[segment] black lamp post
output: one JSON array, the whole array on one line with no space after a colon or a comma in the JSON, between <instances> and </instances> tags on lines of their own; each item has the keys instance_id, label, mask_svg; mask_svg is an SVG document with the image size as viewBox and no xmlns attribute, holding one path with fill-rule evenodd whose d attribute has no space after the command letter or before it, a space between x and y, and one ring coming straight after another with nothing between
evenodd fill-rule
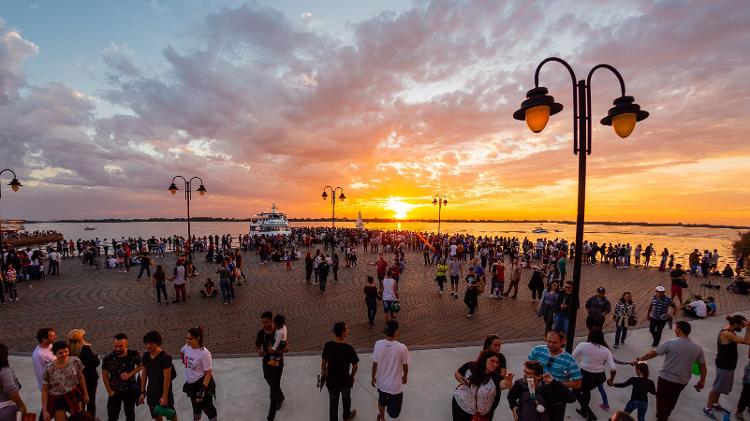
<instances>
[{"instance_id":1,"label":"black lamp post","mask_svg":"<svg viewBox=\"0 0 750 421\"><path fill-rule=\"evenodd\" d=\"M443 205L447 206L448 202L447 199L447 195L435 195L432 202L433 205L438 205L439 210L438 217L438 228L437 233L438 237L440 235L441 219L441 210Z\"/></svg>"},{"instance_id":2,"label":"black lamp post","mask_svg":"<svg viewBox=\"0 0 750 421\"><path fill-rule=\"evenodd\" d=\"M188 258L191 263L192 261L192 243L190 219L190 202L192 195L192 181L196 179L201 183L196 191L202 196L207 192L202 180L200 177L193 177L188 180L179 175L174 177L168 189L174 196L179 189L175 183L178 178L183 180L184 184L184 193L187 206L187 217L188 237L187 241L188 251Z\"/></svg>"},{"instance_id":3,"label":"black lamp post","mask_svg":"<svg viewBox=\"0 0 750 421\"><path fill-rule=\"evenodd\" d=\"M14 171L10 169L3 169L0 173L0 177L4 172L9 172L12 174L13 178L11 182L7 185L11 186L12 191L17 192L22 186L17 177ZM0 218L0 252L2 252L4 244L2 234L2 221ZM0 186L0 199L2 196L2 190ZM2 253L0 253L0 258L2 257Z\"/></svg>"},{"instance_id":4,"label":"black lamp post","mask_svg":"<svg viewBox=\"0 0 750 421\"><path fill-rule=\"evenodd\" d=\"M332 219L332 228L335 229L335 215L336 195L337 191L340 191L340 195L338 196L338 200L343 201L346 199L344 192L342 187L338 187L334 188L329 185L324 187L324 190L321 196L324 201L328 198L327 190L331 192Z\"/></svg>"},{"instance_id":5,"label":"black lamp post","mask_svg":"<svg viewBox=\"0 0 750 421\"><path fill-rule=\"evenodd\" d=\"M535 88L527 92L527 98L513 115L514 119L525 120L529 128L535 133L541 132L547 124L550 116L559 113L564 107L560 104L555 102L553 97L549 95L547 88L539 86L539 74L543 65L552 61L562 64L569 72L573 86L573 107L574 139L573 151L579 158L578 202L573 279L573 295L577 303L579 296L583 246L586 170L586 158L591 152L592 119L591 114L591 79L595 71L601 68L609 70L616 76L620 84L621 96L612 101L614 106L600 122L604 125L611 125L620 138L625 138L631 134L637 122L647 118L649 113L640 109L632 96L626 96L624 79L615 68L606 64L600 64L593 67L585 80L578 80L571 66L565 61L556 57L551 57L542 61L537 67L535 73ZM574 307L567 334L566 350L572 352L576 326L578 306Z\"/></svg>"}]
</instances>

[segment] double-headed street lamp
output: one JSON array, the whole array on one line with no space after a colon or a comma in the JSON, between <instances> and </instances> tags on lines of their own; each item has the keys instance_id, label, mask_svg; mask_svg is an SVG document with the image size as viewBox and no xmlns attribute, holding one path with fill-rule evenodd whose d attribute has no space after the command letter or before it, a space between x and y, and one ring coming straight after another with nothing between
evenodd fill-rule
<instances>
[{"instance_id":1,"label":"double-headed street lamp","mask_svg":"<svg viewBox=\"0 0 750 421\"><path fill-rule=\"evenodd\" d=\"M447 206L448 202L447 199L447 195L435 195L432 202L433 205L438 205L439 210L438 215L438 226L437 233L438 237L440 235L441 217L441 212L442 206Z\"/></svg>"},{"instance_id":2,"label":"double-headed street lamp","mask_svg":"<svg viewBox=\"0 0 750 421\"><path fill-rule=\"evenodd\" d=\"M12 191L17 192L22 186L18 179L14 171L10 169L3 169L0 173L0 177L4 172L9 172L12 174L13 178L11 182L7 185L11 186ZM0 251L2 251L4 243L3 244L2 229L2 221L0 218ZM0 199L2 196L2 190L0 186ZM0 259L2 256L0 253Z\"/></svg>"},{"instance_id":3,"label":"double-headed street lamp","mask_svg":"<svg viewBox=\"0 0 750 421\"><path fill-rule=\"evenodd\" d=\"M188 258L191 263L192 261L192 243L190 219L190 204L192 189L192 181L197 179L200 183L200 184L196 191L202 196L206 193L206 189L201 178L199 177L193 177L188 180L179 175L174 177L168 189L174 196L179 189L175 183L178 178L182 179L184 182L184 193L187 206L187 218L188 236L187 240L188 252Z\"/></svg>"},{"instance_id":4,"label":"double-headed street lamp","mask_svg":"<svg viewBox=\"0 0 750 421\"><path fill-rule=\"evenodd\" d=\"M346 199L344 192L342 187L338 187L334 188L329 185L324 187L323 192L321 196L324 201L328 198L327 190L331 192L331 196L332 218L332 228L335 229L335 215L336 195L337 191L340 191L340 195L338 196L338 200L343 201Z\"/></svg>"},{"instance_id":5,"label":"double-headed street lamp","mask_svg":"<svg viewBox=\"0 0 750 421\"><path fill-rule=\"evenodd\" d=\"M601 68L609 70L616 76L620 84L621 96L612 101L614 106L600 122L604 125L611 125L619 137L625 138L631 134L637 122L647 118L649 113L640 109L632 96L626 96L624 79L615 68L606 64L600 64L593 67L585 80L578 80L571 66L565 61L556 57L551 57L544 60L537 66L535 74L535 88L527 92L527 99L521 104L521 108L514 112L513 118L517 120L525 120L532 132L539 133L545 128L550 116L558 113L563 109L563 105L555 102L553 97L549 95L547 88L539 86L539 74L543 65L552 61L562 64L569 72L573 86L573 107L574 139L573 151L579 158L578 202L573 279L573 292L574 302L579 302L580 282L583 248L586 170L586 158L591 152L592 121L591 110L591 80L595 71ZM566 350L572 352L576 326L577 306L574 306L568 328Z\"/></svg>"}]
</instances>

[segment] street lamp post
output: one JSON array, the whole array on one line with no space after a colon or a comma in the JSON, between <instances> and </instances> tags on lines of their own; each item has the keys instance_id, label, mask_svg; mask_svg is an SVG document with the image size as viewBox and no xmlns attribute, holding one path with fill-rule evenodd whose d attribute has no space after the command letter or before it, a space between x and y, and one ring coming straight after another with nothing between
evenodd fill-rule
<instances>
[{"instance_id":1,"label":"street lamp post","mask_svg":"<svg viewBox=\"0 0 750 421\"><path fill-rule=\"evenodd\" d=\"M342 187L338 187L334 188L329 185L324 187L323 192L321 196L324 201L328 198L327 190L331 192L332 219L332 228L335 229L335 211L336 199L337 199L336 195L337 191L341 191L338 199L343 202L346 198Z\"/></svg>"},{"instance_id":2,"label":"street lamp post","mask_svg":"<svg viewBox=\"0 0 750 421\"><path fill-rule=\"evenodd\" d=\"M626 96L625 83L620 73L612 65L600 64L593 67L585 80L578 80L571 66L565 61L556 57L551 57L542 61L537 67L535 73L535 88L527 92L527 98L513 115L515 120L525 120L532 132L539 133L544 129L551 115L557 114L563 109L563 105L555 102L553 97L549 95L547 88L539 86L539 74L543 65L553 61L562 64L568 71L571 77L573 88L573 113L574 133L573 152L578 155L579 161L578 184L578 200L573 278L573 292L574 302L579 303L580 282L583 247L586 171L586 160L591 151L592 120L591 113L591 78L597 69L606 69L612 72L620 83L621 96L612 101L614 106L600 122L604 125L611 125L619 137L625 138L631 134L637 122L647 118L649 113L640 109L632 96ZM575 304L568 328L566 348L568 352L572 352L575 333L578 307Z\"/></svg>"},{"instance_id":3,"label":"street lamp post","mask_svg":"<svg viewBox=\"0 0 750 421\"><path fill-rule=\"evenodd\" d=\"M7 185L11 186L12 191L17 192L22 186L17 177L14 171L10 169L3 169L0 173L0 177L4 172L9 172L12 174L13 178L11 182ZM0 219L0 258L2 258L2 252L4 244L2 234L2 219ZM0 186L0 198L2 198L2 190Z\"/></svg>"},{"instance_id":4,"label":"street lamp post","mask_svg":"<svg viewBox=\"0 0 750 421\"><path fill-rule=\"evenodd\" d=\"M184 180L184 193L187 206L187 218L188 236L187 240L188 252L188 258L189 262L192 262L192 242L190 218L190 203L192 195L192 181L196 179L201 183L196 191L202 196L207 192L202 180L200 177L191 177L189 180L179 175L174 177L168 189L174 196L179 189L175 183L178 178Z\"/></svg>"},{"instance_id":5,"label":"street lamp post","mask_svg":"<svg viewBox=\"0 0 750 421\"><path fill-rule=\"evenodd\" d=\"M438 228L437 233L438 237L440 235L441 219L441 210L443 205L447 206L448 202L447 199L447 195L435 195L432 202L433 205L438 205L439 212L438 213Z\"/></svg>"}]
</instances>

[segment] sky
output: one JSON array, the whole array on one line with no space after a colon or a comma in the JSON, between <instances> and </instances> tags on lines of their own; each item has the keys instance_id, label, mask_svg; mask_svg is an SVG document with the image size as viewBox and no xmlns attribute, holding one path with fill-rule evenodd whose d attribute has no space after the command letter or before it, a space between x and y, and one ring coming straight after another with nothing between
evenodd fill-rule
<instances>
[{"instance_id":1,"label":"sky","mask_svg":"<svg viewBox=\"0 0 750 421\"><path fill-rule=\"evenodd\" d=\"M511 116L534 85L535 67L548 56L561 57L570 63L580 81L598 63L612 64L623 76L627 92L651 115L625 140L598 123L620 94L617 79L604 69L591 76L593 145L587 164L586 220L708 223L750 226L750 86L750 2L738 0L716 2L663 0L607 1L488 1L435 0L359 2L343 1L235 1L97 0L70 2L5 0L0 8L0 168L12 168L24 186L16 193L6 185L13 176L2 174L1 217L42 220L97 218L184 217L183 196L166 191L174 175L201 177L209 194L191 200L192 216L249 217L276 204L291 217L330 217L331 203L320 198L324 186L342 187L347 199L336 204L336 216L375 218L438 218L433 196L446 195L449 203L441 213L445 219L575 219L579 161L572 151L572 83L564 67L550 62L541 69L540 82L566 109L551 118L543 133L535 134Z\"/></svg>"}]
</instances>

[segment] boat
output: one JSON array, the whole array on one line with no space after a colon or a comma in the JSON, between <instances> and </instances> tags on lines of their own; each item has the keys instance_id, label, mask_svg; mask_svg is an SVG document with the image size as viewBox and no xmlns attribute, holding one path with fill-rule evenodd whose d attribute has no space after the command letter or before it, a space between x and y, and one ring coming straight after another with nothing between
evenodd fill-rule
<instances>
[{"instance_id":1,"label":"boat","mask_svg":"<svg viewBox=\"0 0 750 421\"><path fill-rule=\"evenodd\" d=\"M92 230L96 230L96 227L92 225L84 225L86 224L82 225L83 230L87 231Z\"/></svg>"},{"instance_id":2,"label":"boat","mask_svg":"<svg viewBox=\"0 0 750 421\"><path fill-rule=\"evenodd\" d=\"M291 231L288 223L286 214L279 211L275 203L273 203L270 212L262 212L257 214L251 221L249 235L254 237L261 236L274 236L283 235L281 236L291 235Z\"/></svg>"},{"instance_id":3,"label":"boat","mask_svg":"<svg viewBox=\"0 0 750 421\"><path fill-rule=\"evenodd\" d=\"M356 228L359 230L363 230L365 229L364 224L362 220L361 209L358 213L358 216L356 224Z\"/></svg>"},{"instance_id":4,"label":"boat","mask_svg":"<svg viewBox=\"0 0 750 421\"><path fill-rule=\"evenodd\" d=\"M546 233L550 232L548 230L543 228L544 227L536 227L533 231L532 229L532 233Z\"/></svg>"}]
</instances>

